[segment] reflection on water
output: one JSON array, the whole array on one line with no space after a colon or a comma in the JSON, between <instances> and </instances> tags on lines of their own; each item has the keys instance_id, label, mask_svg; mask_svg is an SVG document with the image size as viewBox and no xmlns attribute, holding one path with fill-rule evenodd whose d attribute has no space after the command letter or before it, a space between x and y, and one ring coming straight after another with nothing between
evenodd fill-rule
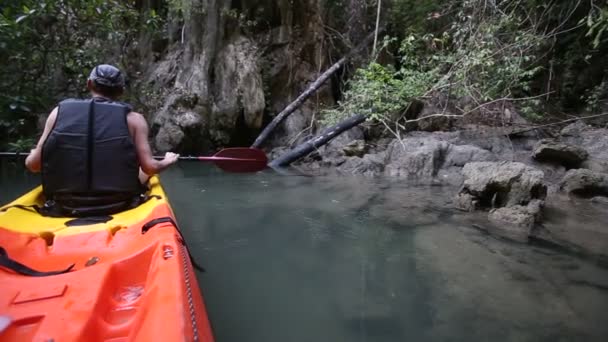
<instances>
[{"instance_id":1,"label":"reflection on water","mask_svg":"<svg viewBox=\"0 0 608 342\"><path fill-rule=\"evenodd\" d=\"M217 341L607 341L608 337L605 315L608 310L608 271L586 261L546 249L503 241L472 228L472 224L485 224L483 215L465 215L448 208L453 189L411 186L398 180L356 178L279 176L271 172L248 175L224 174L207 165L183 163L162 175L163 183L194 256L208 270L199 277ZM16 169L2 172L0 202L5 202L36 182Z\"/></svg>"}]
</instances>

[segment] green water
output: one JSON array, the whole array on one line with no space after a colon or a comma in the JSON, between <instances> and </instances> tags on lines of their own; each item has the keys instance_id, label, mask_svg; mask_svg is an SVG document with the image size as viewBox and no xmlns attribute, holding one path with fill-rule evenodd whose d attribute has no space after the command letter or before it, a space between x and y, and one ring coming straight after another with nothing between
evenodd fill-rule
<instances>
[{"instance_id":1,"label":"green water","mask_svg":"<svg viewBox=\"0 0 608 342\"><path fill-rule=\"evenodd\" d=\"M608 341L608 271L590 262L549 249L510 242L480 232L471 225L486 225L484 215L463 214L448 208L454 188L415 186L396 179L371 179L351 177L320 177L282 176L269 172L247 175L224 174L207 165L183 163L163 174L162 180L193 255L208 271L198 276L217 341ZM27 174L22 168L4 163L0 169L0 203L8 201L37 183L37 178Z\"/></svg>"}]
</instances>

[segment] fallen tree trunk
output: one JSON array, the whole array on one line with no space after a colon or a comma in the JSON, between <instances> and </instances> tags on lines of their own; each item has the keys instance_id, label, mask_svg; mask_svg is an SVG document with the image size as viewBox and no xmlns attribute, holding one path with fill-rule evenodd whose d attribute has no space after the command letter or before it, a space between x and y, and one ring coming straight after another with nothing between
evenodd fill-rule
<instances>
[{"instance_id":1,"label":"fallen tree trunk","mask_svg":"<svg viewBox=\"0 0 608 342\"><path fill-rule=\"evenodd\" d=\"M324 130L320 135L301 144L291 151L272 161L269 166L274 168L287 166L293 162L307 155L316 149L324 145L343 132L353 127L358 125L366 120L366 116L359 114L357 114L339 123Z\"/></svg>"},{"instance_id":2,"label":"fallen tree trunk","mask_svg":"<svg viewBox=\"0 0 608 342\"><path fill-rule=\"evenodd\" d=\"M303 102L316 92L327 79L341 67L357 52L368 44L375 37L375 31L369 35L358 45L346 55L324 72L301 94L291 103L280 112L263 130L251 146L253 148L259 148L270 135L277 126L298 108L302 105Z\"/></svg>"}]
</instances>

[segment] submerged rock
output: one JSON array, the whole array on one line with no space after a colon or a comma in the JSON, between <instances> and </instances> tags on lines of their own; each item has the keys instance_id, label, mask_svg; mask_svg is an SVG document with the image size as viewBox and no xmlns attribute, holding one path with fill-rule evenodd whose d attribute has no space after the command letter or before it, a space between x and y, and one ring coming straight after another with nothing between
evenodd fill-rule
<instances>
[{"instance_id":1,"label":"submerged rock","mask_svg":"<svg viewBox=\"0 0 608 342\"><path fill-rule=\"evenodd\" d=\"M547 188L543 181L544 173L534 168L518 162L473 162L465 165L462 171L465 180L456 201L460 208L467 210L476 209L484 209L504 207L519 205L526 205L535 199L545 199Z\"/></svg>"},{"instance_id":2,"label":"submerged rock","mask_svg":"<svg viewBox=\"0 0 608 342\"><path fill-rule=\"evenodd\" d=\"M489 219L503 235L516 240L527 241L535 224L540 222L542 209L547 192L547 187L543 180L544 176L543 172L527 165L515 162L473 162L465 165L462 171L465 178L464 184L454 200L454 205L458 208L468 211L491 209L488 215Z\"/></svg>"},{"instance_id":3,"label":"submerged rock","mask_svg":"<svg viewBox=\"0 0 608 342\"><path fill-rule=\"evenodd\" d=\"M541 140L534 149L533 156L536 160L543 162L548 162L562 165L568 168L575 168L588 158L588 154L586 150L580 147L556 141L548 140Z\"/></svg>"},{"instance_id":4,"label":"submerged rock","mask_svg":"<svg viewBox=\"0 0 608 342\"><path fill-rule=\"evenodd\" d=\"M608 196L608 174L596 172L586 169L574 169L568 171L561 182L560 189L570 194L587 198L597 196Z\"/></svg>"},{"instance_id":5,"label":"submerged rock","mask_svg":"<svg viewBox=\"0 0 608 342\"><path fill-rule=\"evenodd\" d=\"M535 223L540 221L541 211L543 203L541 200L532 200L527 206L517 205L510 207L504 207L491 210L488 216L489 220L492 222L504 233L515 240L526 241L530 235Z\"/></svg>"}]
</instances>

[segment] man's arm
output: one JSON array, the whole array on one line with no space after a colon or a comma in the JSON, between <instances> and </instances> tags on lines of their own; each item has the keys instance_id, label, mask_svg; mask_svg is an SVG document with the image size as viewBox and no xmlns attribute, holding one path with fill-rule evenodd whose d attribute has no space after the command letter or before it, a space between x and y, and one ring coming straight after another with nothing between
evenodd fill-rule
<instances>
[{"instance_id":1,"label":"man's arm","mask_svg":"<svg viewBox=\"0 0 608 342\"><path fill-rule=\"evenodd\" d=\"M159 161L155 159L154 160L148 140L148 125L143 115L135 112L130 112L127 117L127 122L133 138L138 158L143 172L150 176L160 172L177 161L179 157L178 154L167 152L164 159Z\"/></svg>"},{"instance_id":2,"label":"man's arm","mask_svg":"<svg viewBox=\"0 0 608 342\"><path fill-rule=\"evenodd\" d=\"M32 151L31 149L30 155L26 158L25 163L26 167L32 172L40 172L41 168L41 158L42 148L48 136L52 130L54 126L57 115L58 109L56 106L52 111L46 121L44 129L42 135L39 140L36 147Z\"/></svg>"}]
</instances>

